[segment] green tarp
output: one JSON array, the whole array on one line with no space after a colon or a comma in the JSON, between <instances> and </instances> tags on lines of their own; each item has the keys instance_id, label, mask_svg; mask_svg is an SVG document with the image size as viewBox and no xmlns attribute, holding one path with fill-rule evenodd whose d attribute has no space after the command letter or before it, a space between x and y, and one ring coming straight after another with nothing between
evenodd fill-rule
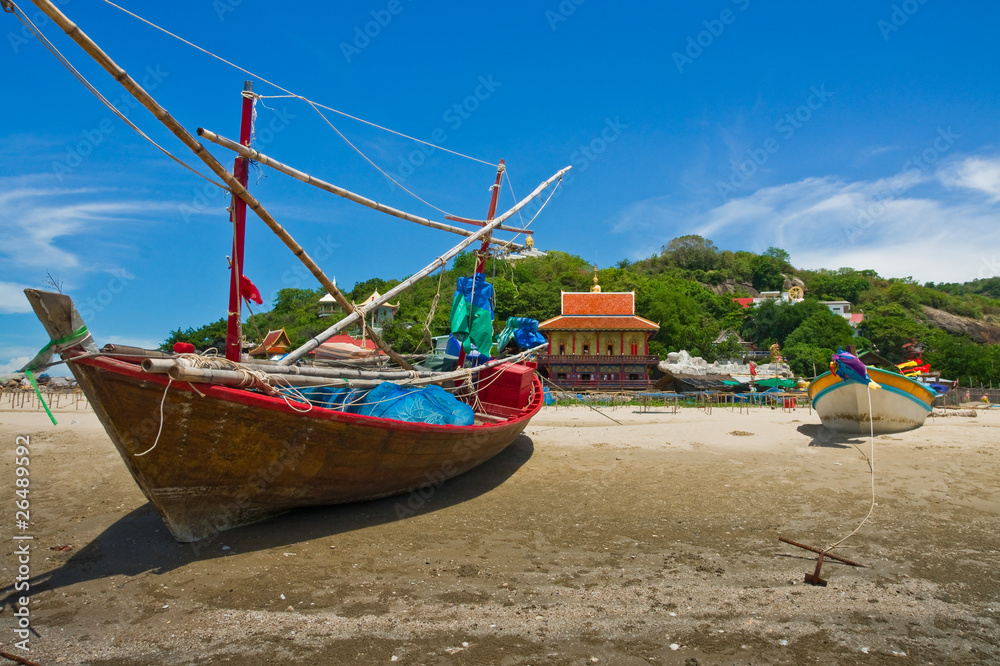
<instances>
[{"instance_id":1,"label":"green tarp","mask_svg":"<svg viewBox=\"0 0 1000 666\"><path fill-rule=\"evenodd\" d=\"M462 344L462 348L467 354L474 349L487 356L490 355L493 338L493 287L487 282L484 274L478 273L473 277L459 278L453 300L451 314L451 335Z\"/></svg>"},{"instance_id":2,"label":"green tarp","mask_svg":"<svg viewBox=\"0 0 1000 666\"><path fill-rule=\"evenodd\" d=\"M796 386L797 382L793 379L768 378L763 380L759 379L755 381L755 385L769 387L792 388Z\"/></svg>"}]
</instances>

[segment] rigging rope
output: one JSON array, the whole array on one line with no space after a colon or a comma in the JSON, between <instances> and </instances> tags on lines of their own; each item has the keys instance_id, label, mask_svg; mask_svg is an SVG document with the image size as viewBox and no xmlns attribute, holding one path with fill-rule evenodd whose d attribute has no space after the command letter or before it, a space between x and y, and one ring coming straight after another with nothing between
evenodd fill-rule
<instances>
[{"instance_id":1,"label":"rigging rope","mask_svg":"<svg viewBox=\"0 0 1000 666\"><path fill-rule=\"evenodd\" d=\"M377 165L366 155L344 136L319 109L323 108L340 115L397 135L444 151L461 157L492 166L492 163L429 143L356 117L328 106L317 103L284 87L248 70L189 41L108 0L102 0L107 4L160 31L167 35L188 45L219 61L286 93L288 97L299 99L306 103L353 149L382 174L401 189L426 205L442 213L451 214L429 203L402 185Z\"/></svg>"},{"instance_id":2,"label":"rigging rope","mask_svg":"<svg viewBox=\"0 0 1000 666\"><path fill-rule=\"evenodd\" d=\"M68 61L66 57L43 35L40 30L15 3L11 2L10 6L14 9L13 13L24 26L33 33L40 42L55 56L58 61L113 113L123 121L138 134L175 162L196 175L214 185L224 190L229 191L227 186L208 177L174 155L151 138L120 111Z\"/></svg>"},{"instance_id":3,"label":"rigging rope","mask_svg":"<svg viewBox=\"0 0 1000 666\"><path fill-rule=\"evenodd\" d=\"M317 102L313 102L317 106L347 118L373 127L378 129L427 146L439 150L476 162L493 167L497 165L482 159L467 155L462 153L406 134L325 105ZM259 99L285 99L290 98L305 99L298 95L292 94L285 95L274 95L270 96L258 95Z\"/></svg>"}]
</instances>

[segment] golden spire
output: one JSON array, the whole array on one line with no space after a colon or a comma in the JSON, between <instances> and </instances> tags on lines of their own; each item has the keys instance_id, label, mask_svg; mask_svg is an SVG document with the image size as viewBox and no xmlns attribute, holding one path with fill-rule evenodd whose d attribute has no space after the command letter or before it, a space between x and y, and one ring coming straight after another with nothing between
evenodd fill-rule
<instances>
[{"instance_id":1,"label":"golden spire","mask_svg":"<svg viewBox=\"0 0 1000 666\"><path fill-rule=\"evenodd\" d=\"M591 288L591 293L597 293L601 292L601 287L598 283L598 278L597 273L598 269L596 265L593 268L594 272L593 281L593 285Z\"/></svg>"}]
</instances>

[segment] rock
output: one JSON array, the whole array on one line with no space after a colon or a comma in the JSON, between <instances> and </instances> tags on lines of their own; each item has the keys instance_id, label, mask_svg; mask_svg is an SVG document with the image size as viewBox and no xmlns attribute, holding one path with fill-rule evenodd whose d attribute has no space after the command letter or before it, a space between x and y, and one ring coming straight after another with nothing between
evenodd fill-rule
<instances>
[{"instance_id":1,"label":"rock","mask_svg":"<svg viewBox=\"0 0 1000 666\"><path fill-rule=\"evenodd\" d=\"M983 322L967 317L960 316L927 306L923 306L924 313L929 323L951 333L962 334L981 344L1000 344L1000 326Z\"/></svg>"}]
</instances>

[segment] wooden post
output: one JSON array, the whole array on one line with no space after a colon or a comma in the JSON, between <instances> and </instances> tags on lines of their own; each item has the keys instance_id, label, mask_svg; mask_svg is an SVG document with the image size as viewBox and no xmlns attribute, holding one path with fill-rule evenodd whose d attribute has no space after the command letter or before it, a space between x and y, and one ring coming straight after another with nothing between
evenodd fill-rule
<instances>
[{"instance_id":1,"label":"wooden post","mask_svg":"<svg viewBox=\"0 0 1000 666\"><path fill-rule=\"evenodd\" d=\"M486 222L492 221L495 215L497 206L499 192L501 188L502 179L505 169L505 162L502 158L499 163L495 183L492 189L491 201L489 207ZM484 273L486 254L489 249L491 238L491 234L486 234L483 239L475 271L477 273Z\"/></svg>"},{"instance_id":2,"label":"wooden post","mask_svg":"<svg viewBox=\"0 0 1000 666\"><path fill-rule=\"evenodd\" d=\"M231 205L231 221L233 225L233 249L231 261L231 278L225 355L228 360L236 362L241 361L242 347L241 317L242 296L240 286L240 280L243 274L246 212L246 203L234 194ZM251 138L253 105L252 82L246 80L244 87L240 135L240 144L249 145ZM246 158L237 155L234 166L233 175L244 188L248 183L248 166Z\"/></svg>"}]
</instances>

